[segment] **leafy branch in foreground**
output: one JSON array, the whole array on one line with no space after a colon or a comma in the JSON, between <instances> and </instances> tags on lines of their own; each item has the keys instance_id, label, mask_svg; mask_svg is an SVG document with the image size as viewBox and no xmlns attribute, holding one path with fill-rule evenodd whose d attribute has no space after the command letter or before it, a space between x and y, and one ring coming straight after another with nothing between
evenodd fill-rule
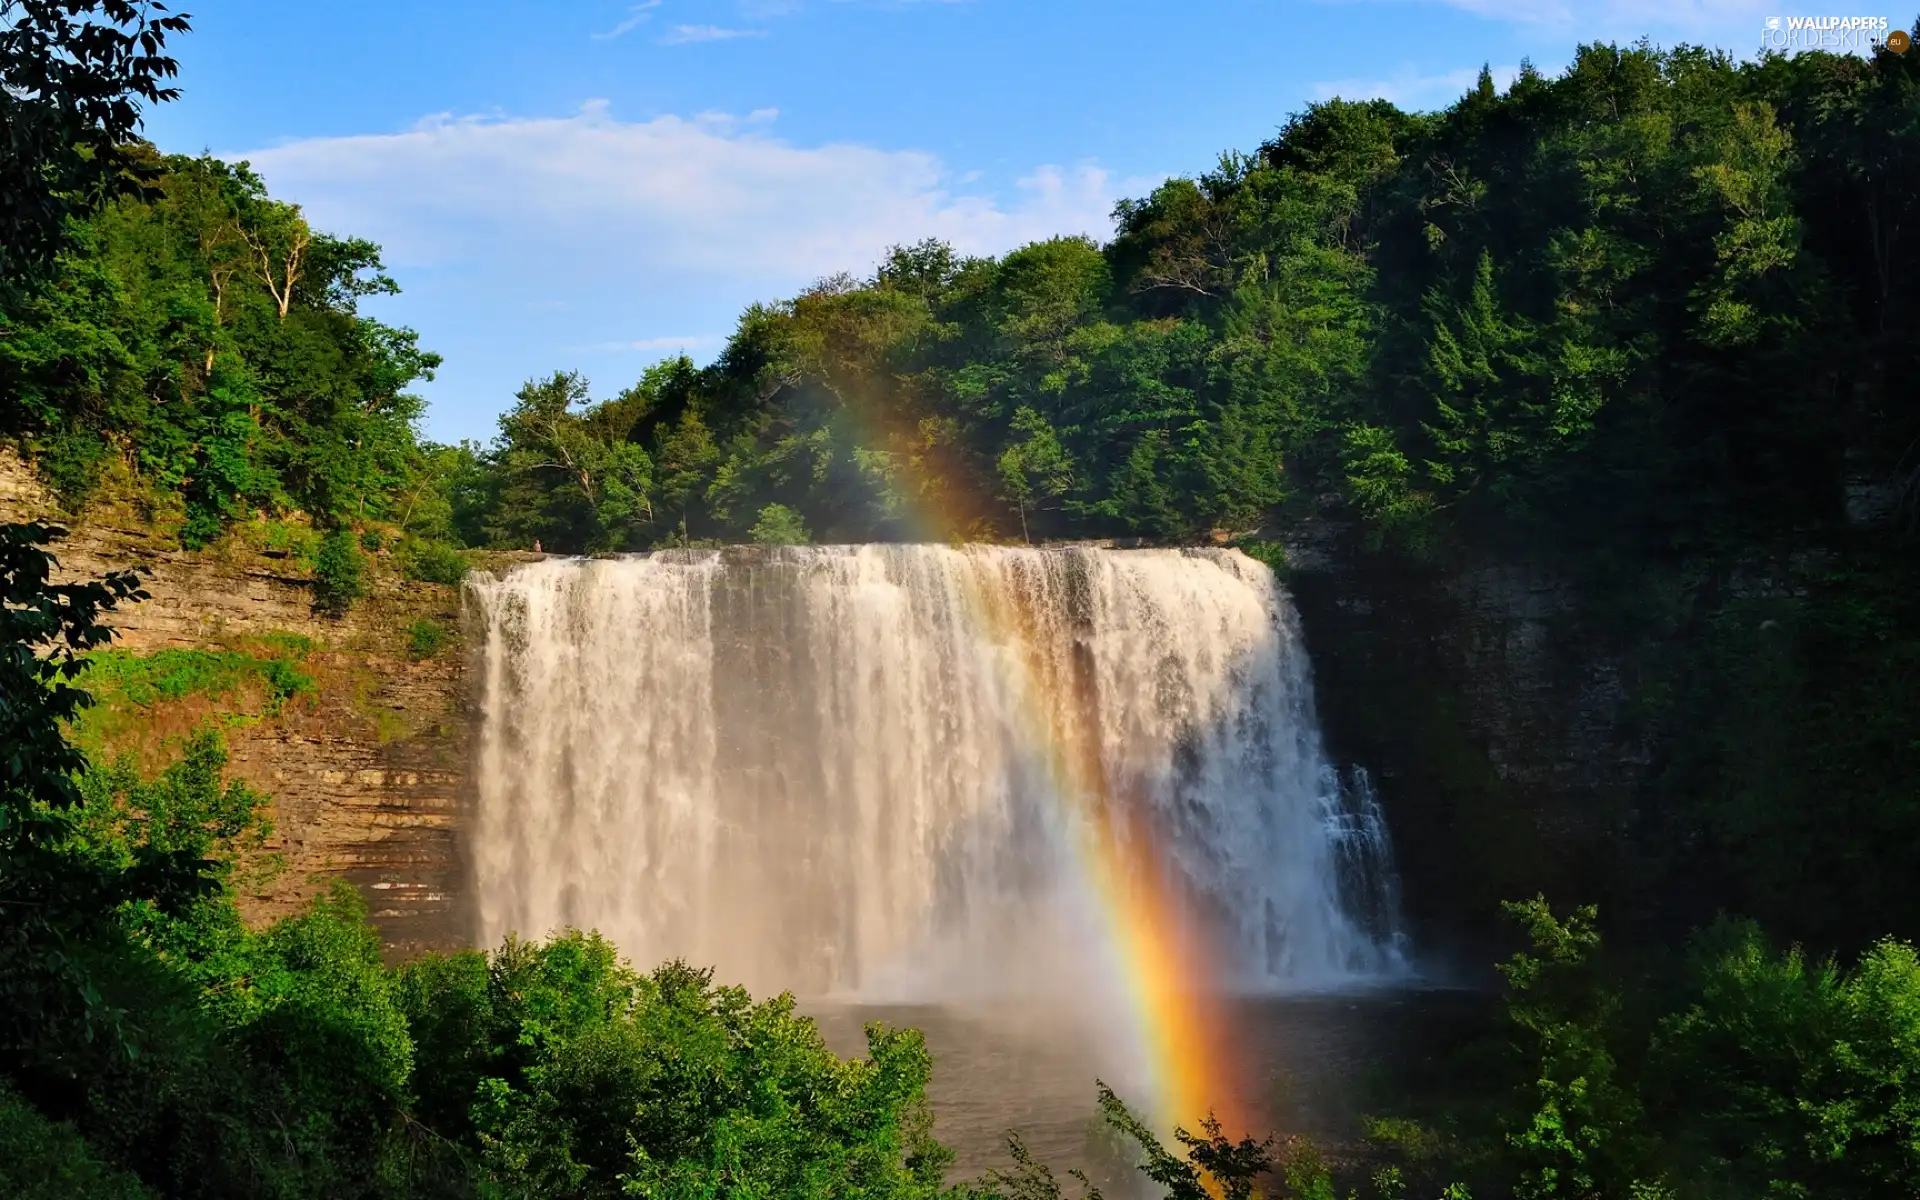
<instances>
[{"instance_id":1,"label":"leafy branch in foreground","mask_svg":"<svg viewBox=\"0 0 1920 1200\"><path fill-rule=\"evenodd\" d=\"M1186 1151L1185 1160L1168 1150L1138 1116L1103 1082L1099 1082L1099 1109L1106 1121L1137 1144L1146 1159L1139 1168L1147 1177L1164 1188L1167 1200L1252 1200L1256 1183L1273 1169L1272 1138L1256 1141L1249 1137L1234 1141L1226 1137L1218 1118L1210 1114L1202 1120L1199 1135L1177 1126L1173 1134Z\"/></svg>"},{"instance_id":2,"label":"leafy branch in foreground","mask_svg":"<svg viewBox=\"0 0 1920 1200\"><path fill-rule=\"evenodd\" d=\"M99 189L113 185L126 164L121 148L140 125L140 102L157 103L177 98L177 90L164 82L177 74L177 62L163 53L167 37L189 31L188 15L169 15L165 4L127 0L0 0L0 126L7 134L0 138L0 278L11 279L45 269L65 243L63 224L68 215L92 200Z\"/></svg>"}]
</instances>

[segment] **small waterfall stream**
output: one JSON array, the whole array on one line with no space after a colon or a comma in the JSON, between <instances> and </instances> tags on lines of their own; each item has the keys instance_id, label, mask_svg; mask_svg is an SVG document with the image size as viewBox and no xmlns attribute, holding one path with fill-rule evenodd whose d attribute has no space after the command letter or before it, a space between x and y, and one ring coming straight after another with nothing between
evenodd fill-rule
<instances>
[{"instance_id":1,"label":"small waterfall stream","mask_svg":"<svg viewBox=\"0 0 1920 1200\"><path fill-rule=\"evenodd\" d=\"M478 807L471 846L484 937L596 926L641 966L680 955L756 991L939 999L972 993L1029 994L1083 986L1102 924L1075 823L1110 821L1134 838L1204 931L1220 976L1197 984L1255 990L1328 987L1398 973L1402 961L1389 845L1365 774L1338 772L1321 748L1309 668L1290 601L1269 570L1235 551L873 546L666 552L611 560L550 560L470 582L484 653Z\"/></svg>"}]
</instances>

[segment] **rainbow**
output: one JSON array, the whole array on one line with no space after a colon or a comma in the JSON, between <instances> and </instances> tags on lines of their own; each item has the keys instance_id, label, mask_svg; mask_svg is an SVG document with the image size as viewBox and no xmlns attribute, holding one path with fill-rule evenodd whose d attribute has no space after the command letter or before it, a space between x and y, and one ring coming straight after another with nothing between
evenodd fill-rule
<instances>
[{"instance_id":1,"label":"rainbow","mask_svg":"<svg viewBox=\"0 0 1920 1200\"><path fill-rule=\"evenodd\" d=\"M1146 808L1114 794L1089 733L1092 720L1061 720L1062 706L1037 702L1064 685L1039 672L1033 639L1018 615L976 600L972 607L986 634L1020 651L1001 660L1015 677L1010 692L1026 699L1022 722L1037 756L1047 764L1053 799L1077 834L1073 845L1080 874L1104 922L1137 1042L1149 1071L1152 1110L1143 1114L1164 1138L1178 1129L1194 1130L1210 1115L1236 1130L1247 1124L1234 1107L1241 1093L1228 1051L1230 1014L1211 988L1220 975L1200 919L1170 882L1155 850L1158 832L1147 823Z\"/></svg>"},{"instance_id":2,"label":"rainbow","mask_svg":"<svg viewBox=\"0 0 1920 1200\"><path fill-rule=\"evenodd\" d=\"M1047 764L1054 798L1070 827L1079 831L1074 850L1082 879L1102 918L1129 1015L1136 1047L1148 1070L1149 1110L1140 1114L1164 1139L1180 1130L1196 1131L1210 1118L1232 1137L1252 1133L1244 1087L1231 1052L1233 1015L1214 990L1223 973L1204 935L1204 923L1170 883L1155 851L1156 831L1145 824L1144 809L1112 794L1095 746L1081 733L1090 722L1062 722L1059 706L1034 703L1059 685L1038 671L1033 638L1020 617L972 596L970 606L984 633L1019 651L1005 657L1012 694L1026 698L1030 711L1023 714L1036 757ZM982 540L981 499L935 487L913 455L896 451L879 406L864 402L865 388L834 389L863 444L890 452L901 473L908 528L923 542L953 545Z\"/></svg>"}]
</instances>

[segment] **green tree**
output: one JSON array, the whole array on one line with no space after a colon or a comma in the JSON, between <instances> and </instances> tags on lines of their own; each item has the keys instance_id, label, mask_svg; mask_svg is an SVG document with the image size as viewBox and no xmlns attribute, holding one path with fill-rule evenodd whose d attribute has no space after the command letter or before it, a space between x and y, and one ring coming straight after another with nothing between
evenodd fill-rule
<instances>
[{"instance_id":1,"label":"green tree","mask_svg":"<svg viewBox=\"0 0 1920 1200\"><path fill-rule=\"evenodd\" d=\"M696 408L687 407L670 429L662 429L657 451L660 473L660 492L663 508L678 513L680 537L685 538L694 503L701 497L720 458L715 439Z\"/></svg>"},{"instance_id":2,"label":"green tree","mask_svg":"<svg viewBox=\"0 0 1920 1200\"><path fill-rule=\"evenodd\" d=\"M322 538L315 558L313 587L315 608L325 614L337 617L345 614L354 602L366 593L364 556L356 539L350 530L342 528L331 531Z\"/></svg>"},{"instance_id":3,"label":"green tree","mask_svg":"<svg viewBox=\"0 0 1920 1200\"><path fill-rule=\"evenodd\" d=\"M1797 947L1781 954L1749 923L1722 922L1696 939L1689 968L1692 1002L1662 1021L1653 1050L1656 1092L1685 1164L1704 1194L1899 1196L1920 1170L1920 1088L1916 1088L1914 1033L1920 1026L1920 962L1911 946L1890 940L1875 945L1850 972L1832 961L1810 961Z\"/></svg>"},{"instance_id":4,"label":"green tree","mask_svg":"<svg viewBox=\"0 0 1920 1200\"><path fill-rule=\"evenodd\" d=\"M140 102L159 103L176 98L178 90L166 85L178 66L164 51L168 37L188 31L188 18L169 14L164 5L115 0L6 0L0 7L0 79L5 82L0 118L8 134L0 151L0 279L10 282L48 266L64 244L64 220L117 181L123 145L140 125Z\"/></svg>"},{"instance_id":5,"label":"green tree","mask_svg":"<svg viewBox=\"0 0 1920 1200\"><path fill-rule=\"evenodd\" d=\"M805 545L809 540L804 524L798 514L791 509L779 504L770 504L762 508L750 534L754 542L764 545Z\"/></svg>"},{"instance_id":6,"label":"green tree","mask_svg":"<svg viewBox=\"0 0 1920 1200\"><path fill-rule=\"evenodd\" d=\"M1015 505L1019 515L1022 539L1030 542L1028 512L1049 502L1058 503L1073 487L1072 464L1051 425L1032 408L1022 407L1014 414L1012 428L1021 439L1003 450L997 462L1005 498Z\"/></svg>"},{"instance_id":7,"label":"green tree","mask_svg":"<svg viewBox=\"0 0 1920 1200\"><path fill-rule=\"evenodd\" d=\"M1612 1042L1618 1035L1621 1000L1615 988L1599 979L1596 957L1600 944L1595 908L1577 908L1564 921L1556 917L1542 897L1530 901L1504 905L1509 915L1525 928L1533 951L1516 954L1500 968L1509 988L1509 1010L1530 1081L1520 1088L1526 1112L1507 1137L1521 1171L1516 1196L1541 1198L1627 1195L1637 1179L1642 1150L1639 1097L1621 1080Z\"/></svg>"},{"instance_id":8,"label":"green tree","mask_svg":"<svg viewBox=\"0 0 1920 1200\"><path fill-rule=\"evenodd\" d=\"M738 1195L911 1197L939 1195L949 1155L931 1139L923 1094L930 1062L918 1034L871 1028L866 1060L838 1061L786 997L756 1004L738 989L715 987L708 973L674 963L643 976L626 967L598 935L572 933L539 945L510 941L493 955L430 956L404 968L399 986L418 1044L438 1068L418 1076L421 1114L447 1137L474 1150L489 1184L507 1195Z\"/></svg>"},{"instance_id":9,"label":"green tree","mask_svg":"<svg viewBox=\"0 0 1920 1200\"><path fill-rule=\"evenodd\" d=\"M79 780L84 803L77 811L72 836L90 855L102 856L122 871L132 867L142 852L180 853L210 864L210 872L225 878L239 857L258 853L271 835L266 798L241 782L224 780L229 755L219 731L208 726L189 735L179 758L152 780L144 778L131 758L91 766Z\"/></svg>"},{"instance_id":10,"label":"green tree","mask_svg":"<svg viewBox=\"0 0 1920 1200\"><path fill-rule=\"evenodd\" d=\"M491 533L504 544L524 545L538 539L561 550L627 549L638 528L653 520L653 463L641 445L628 440L631 424L608 423L597 410L585 409L589 398L588 382L577 374L559 373L542 382L529 382L518 395L516 405L501 418L501 435L489 459L502 476Z\"/></svg>"},{"instance_id":11,"label":"green tree","mask_svg":"<svg viewBox=\"0 0 1920 1200\"><path fill-rule=\"evenodd\" d=\"M116 870L62 852L83 797L75 779L86 762L62 729L91 701L74 682L85 666L84 654L111 639L99 618L119 603L145 598L132 574L116 574L98 582L52 584L53 555L42 547L58 533L37 524L0 525L0 743L9 749L0 769L0 965L0 1069L17 1069L43 1051L41 1040L47 1029L82 1030L87 1038L115 1038L116 1016L102 999L87 963L68 948L97 934L121 895L144 895L173 903L202 889L199 860L191 854L148 849Z\"/></svg>"}]
</instances>

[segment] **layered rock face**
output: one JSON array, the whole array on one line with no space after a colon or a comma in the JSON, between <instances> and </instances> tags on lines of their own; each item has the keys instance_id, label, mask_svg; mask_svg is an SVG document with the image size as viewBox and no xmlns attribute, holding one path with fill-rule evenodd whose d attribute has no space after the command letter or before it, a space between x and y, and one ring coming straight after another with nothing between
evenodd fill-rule
<instances>
[{"instance_id":1,"label":"layered rock face","mask_svg":"<svg viewBox=\"0 0 1920 1200\"><path fill-rule=\"evenodd\" d=\"M338 878L361 887L391 956L463 943L468 932L461 900L463 875L456 834L467 765L468 727L459 650L416 661L407 649L404 630L422 618L458 628L458 598L451 589L373 574L371 595L338 621L313 612L310 584L282 560L243 547L183 552L135 519L117 520L112 509L90 510L83 521L64 521L28 467L11 454L0 454L0 522L39 518L71 526L70 534L55 545L62 580L93 578L110 571L140 567L149 599L111 614L119 647L142 655L169 648L219 647L252 637L302 638L313 645L301 662L315 679L316 691L268 718L228 723L231 774L271 797L274 834L269 848L284 859L285 869L242 903L250 918L265 920L291 912Z\"/></svg>"},{"instance_id":2,"label":"layered rock face","mask_svg":"<svg viewBox=\"0 0 1920 1200\"><path fill-rule=\"evenodd\" d=\"M1572 582L1543 567L1489 559L1414 567L1405 559L1359 553L1348 530L1326 527L1289 531L1289 583L1301 611L1330 750L1374 770L1403 873L1406 903L1424 944L1468 933L1463 962L1487 958L1478 942L1503 901L1544 892L1557 899L1583 901L1608 894L1620 861L1613 850L1632 822L1650 756L1631 720L1635 652L1597 622Z\"/></svg>"}]
</instances>

